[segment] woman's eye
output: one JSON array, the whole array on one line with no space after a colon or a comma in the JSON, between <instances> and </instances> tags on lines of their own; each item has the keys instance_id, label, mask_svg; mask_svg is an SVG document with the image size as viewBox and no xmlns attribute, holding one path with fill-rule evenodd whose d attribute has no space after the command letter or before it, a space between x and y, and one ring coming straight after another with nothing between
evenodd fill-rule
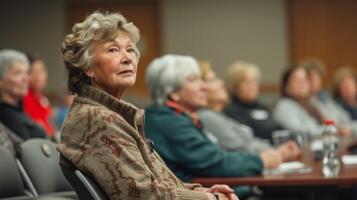
<instances>
[{"instance_id":1,"label":"woman's eye","mask_svg":"<svg viewBox=\"0 0 357 200\"><path fill-rule=\"evenodd\" d=\"M114 53L119 51L119 49L117 48L109 48L109 50L107 50L111 53Z\"/></svg>"},{"instance_id":2,"label":"woman's eye","mask_svg":"<svg viewBox=\"0 0 357 200\"><path fill-rule=\"evenodd\" d=\"M135 53L135 49L134 48L130 48L126 50L130 53Z\"/></svg>"}]
</instances>

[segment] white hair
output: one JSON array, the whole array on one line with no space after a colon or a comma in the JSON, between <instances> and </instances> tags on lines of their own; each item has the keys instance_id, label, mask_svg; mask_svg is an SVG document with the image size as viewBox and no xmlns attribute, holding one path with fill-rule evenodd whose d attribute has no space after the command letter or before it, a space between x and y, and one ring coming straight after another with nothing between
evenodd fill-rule
<instances>
[{"instance_id":1,"label":"white hair","mask_svg":"<svg viewBox=\"0 0 357 200\"><path fill-rule=\"evenodd\" d=\"M170 54L157 58L150 63L147 70L146 78L149 88L151 97L155 103L162 104L168 100L168 96L173 92L181 87L184 81L188 76L195 75L200 76L200 71L199 66L197 62L193 57L189 56L175 55Z\"/></svg>"},{"instance_id":2,"label":"white hair","mask_svg":"<svg viewBox=\"0 0 357 200\"><path fill-rule=\"evenodd\" d=\"M28 65L29 65L29 62L25 54L19 51L10 49L0 50L0 79L2 79L7 70L15 63L18 62Z\"/></svg>"}]
</instances>

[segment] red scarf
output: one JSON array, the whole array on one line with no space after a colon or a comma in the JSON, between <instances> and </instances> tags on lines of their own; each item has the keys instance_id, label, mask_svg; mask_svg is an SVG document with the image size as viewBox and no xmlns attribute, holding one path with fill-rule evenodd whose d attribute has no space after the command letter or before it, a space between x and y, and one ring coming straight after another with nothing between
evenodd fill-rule
<instances>
[{"instance_id":1,"label":"red scarf","mask_svg":"<svg viewBox=\"0 0 357 200\"><path fill-rule=\"evenodd\" d=\"M202 128L202 124L200 120L198 115L195 113L183 107L177 103L169 100L170 101L166 101L165 104L168 107L174 109L177 114L181 114L183 113L190 117L192 120L195 126L200 129Z\"/></svg>"}]
</instances>

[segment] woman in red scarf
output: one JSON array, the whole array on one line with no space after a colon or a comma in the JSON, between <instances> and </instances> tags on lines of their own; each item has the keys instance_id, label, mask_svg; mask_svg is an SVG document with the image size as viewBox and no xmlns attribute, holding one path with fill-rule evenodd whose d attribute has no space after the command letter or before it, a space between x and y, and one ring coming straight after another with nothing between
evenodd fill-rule
<instances>
[{"instance_id":1,"label":"woman in red scarf","mask_svg":"<svg viewBox=\"0 0 357 200\"><path fill-rule=\"evenodd\" d=\"M49 137L54 138L55 130L51 121L52 115L52 109L46 96L43 95L43 90L47 84L47 72L46 67L43 61L39 58L28 55L27 56L30 63L29 78L29 90L28 94L24 98L24 108L26 113L37 123L44 129Z\"/></svg>"}]
</instances>

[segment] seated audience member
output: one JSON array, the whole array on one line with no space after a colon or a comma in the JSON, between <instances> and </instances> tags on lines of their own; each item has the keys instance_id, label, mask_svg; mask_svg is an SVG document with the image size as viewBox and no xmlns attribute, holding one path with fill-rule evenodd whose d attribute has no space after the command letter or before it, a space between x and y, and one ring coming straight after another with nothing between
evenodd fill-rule
<instances>
[{"instance_id":1,"label":"seated audience member","mask_svg":"<svg viewBox=\"0 0 357 200\"><path fill-rule=\"evenodd\" d=\"M228 94L224 85L223 81L216 77L215 73L211 68L209 62L200 61L201 77L205 83L208 103L207 107L199 110L198 113L203 123L205 131L214 135L217 138L219 146L229 151L237 151L248 152L254 154L259 154L265 151L275 151L279 152L270 156L278 155L283 161L295 160L299 155L301 153L296 143L292 141L287 142L281 145L277 149L273 149L269 142L260 138L255 137L252 129L251 128L236 121L224 115L222 111L225 106L229 101Z\"/></svg>"},{"instance_id":2,"label":"seated audience member","mask_svg":"<svg viewBox=\"0 0 357 200\"><path fill-rule=\"evenodd\" d=\"M16 150L18 145L23 142L23 140L17 136L10 130L0 122L0 146L4 146L6 148L11 152L13 156L16 156L17 152Z\"/></svg>"},{"instance_id":3,"label":"seated audience member","mask_svg":"<svg viewBox=\"0 0 357 200\"><path fill-rule=\"evenodd\" d=\"M60 98L60 103L55 113L55 123L58 130L60 130L68 114L72 103L73 103L74 95L68 94L67 90L66 92L62 92Z\"/></svg>"},{"instance_id":4,"label":"seated audience member","mask_svg":"<svg viewBox=\"0 0 357 200\"><path fill-rule=\"evenodd\" d=\"M42 59L28 55L27 56L30 63L29 78L29 90L28 94L24 98L23 103L25 112L37 123L45 130L49 137L54 138L55 130L52 123L52 113L53 115L52 109L46 96L43 95L43 90L46 86L47 82L47 72L45 64Z\"/></svg>"},{"instance_id":5,"label":"seated audience member","mask_svg":"<svg viewBox=\"0 0 357 200\"><path fill-rule=\"evenodd\" d=\"M321 135L322 129L322 123L324 122L324 118L316 108L311 104L310 99L310 91L308 79L306 70L302 66L288 68L282 77L281 86L282 98L280 98L278 102L274 111L274 118L287 129L306 134L310 137L313 138Z\"/></svg>"},{"instance_id":6,"label":"seated audience member","mask_svg":"<svg viewBox=\"0 0 357 200\"><path fill-rule=\"evenodd\" d=\"M24 112L22 102L23 97L27 94L28 90L29 80L28 75L29 63L25 55L21 52L14 50L0 50L0 114L0 122L1 122L18 136L24 140L26 140L35 137L45 138L46 134L44 130L39 126L30 118Z\"/></svg>"},{"instance_id":7,"label":"seated audience member","mask_svg":"<svg viewBox=\"0 0 357 200\"><path fill-rule=\"evenodd\" d=\"M208 199L212 200L216 199L213 192L217 192L221 199L237 199L232 189L224 185L216 185L211 188L203 188L193 184L185 184L175 176L172 173L147 141L143 133L144 123L144 112L133 105L122 100L123 93L136 82L137 66L140 56L136 46L140 36L138 28L132 23L127 21L120 13L106 13L94 12L86 18L83 22L75 24L71 33L66 36L62 45L62 55L65 65L68 70L68 87L71 92L78 95L74 100L68 116L65 121L62 128L61 140L58 149L62 157L60 163L65 166L78 168L94 178L110 199L139 199L143 200L164 199Z\"/></svg>"},{"instance_id":8,"label":"seated audience member","mask_svg":"<svg viewBox=\"0 0 357 200\"><path fill-rule=\"evenodd\" d=\"M352 132L357 134L357 120L351 120L351 118L347 112L325 91L322 88L323 77L325 73L325 68L324 64L320 61L316 59L309 59L302 61L300 65L307 70L310 87L311 101L314 106L318 109L325 119L333 119L338 127L340 131L343 136L349 136Z\"/></svg>"},{"instance_id":9,"label":"seated audience member","mask_svg":"<svg viewBox=\"0 0 357 200\"><path fill-rule=\"evenodd\" d=\"M357 120L357 82L356 75L352 69L348 67L343 67L337 71L334 78L333 91L333 95L337 102L348 112L350 116L353 120Z\"/></svg>"},{"instance_id":10,"label":"seated audience member","mask_svg":"<svg viewBox=\"0 0 357 200\"><path fill-rule=\"evenodd\" d=\"M155 143L154 147L158 152L172 171L182 180L189 181L198 177L219 177L242 176L251 176L261 173L264 167L277 167L281 162L280 156L276 156L277 152L271 151L263 153L259 156L236 152L225 151L211 141L203 131L204 126L195 112L200 108L207 105L207 101L204 83L200 78L200 72L198 64L195 59L189 56L171 55L166 55L152 61L147 70L147 80L151 96L154 102L151 106L146 109L145 128L145 134ZM242 192L237 194L244 195Z\"/></svg>"},{"instance_id":11,"label":"seated audience member","mask_svg":"<svg viewBox=\"0 0 357 200\"><path fill-rule=\"evenodd\" d=\"M263 139L269 139L272 143L272 132L283 129L279 123L274 120L269 109L265 106L258 102L260 73L259 68L253 64L240 61L237 61L228 68L226 72L226 78L227 88L232 98L230 103L224 110L225 114L239 122L248 126L252 128L255 135L256 136Z\"/></svg>"}]
</instances>

